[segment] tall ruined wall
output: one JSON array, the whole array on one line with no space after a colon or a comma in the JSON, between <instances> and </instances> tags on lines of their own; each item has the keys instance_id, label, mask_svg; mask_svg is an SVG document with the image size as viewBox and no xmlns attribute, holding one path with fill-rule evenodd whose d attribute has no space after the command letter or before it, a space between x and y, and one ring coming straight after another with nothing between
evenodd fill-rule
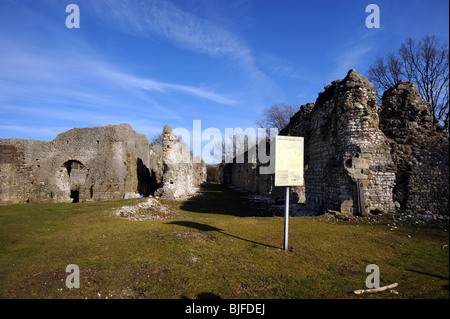
<instances>
[{"instance_id":1,"label":"tall ruined wall","mask_svg":"<svg viewBox=\"0 0 450 319\"><path fill-rule=\"evenodd\" d=\"M375 96L375 90L372 83L352 69L343 80L335 81L320 94L313 108L309 104L302 109L296 120L282 131L279 135L305 136L305 193L307 207L315 211L336 210L351 214L374 212L386 212L395 210L392 195L395 177L395 167L391 158L389 146L383 133L379 128L379 121Z\"/></svg>"},{"instance_id":2,"label":"tall ruined wall","mask_svg":"<svg viewBox=\"0 0 450 319\"><path fill-rule=\"evenodd\" d=\"M156 190L162 187L162 179L164 168L163 159L163 155L162 146L160 145L152 145L150 148L150 163L149 167L150 171L150 176L152 188L154 190Z\"/></svg>"},{"instance_id":3,"label":"tall ruined wall","mask_svg":"<svg viewBox=\"0 0 450 319\"><path fill-rule=\"evenodd\" d=\"M51 142L19 139L0 139L0 204L7 204L29 202L68 202L114 200L142 195L146 196L158 194L171 198L178 198L194 191L194 187L206 181L206 166L202 159L193 160L188 147L178 142L176 137L168 126L164 129L164 147L154 145L150 147L147 138L141 134L137 134L128 123L103 127L83 128L75 128L60 134ZM179 158L180 154L184 154L186 158Z\"/></svg>"},{"instance_id":4,"label":"tall ruined wall","mask_svg":"<svg viewBox=\"0 0 450 319\"><path fill-rule=\"evenodd\" d=\"M158 189L156 194L169 199L177 199L192 193L195 192L195 187L206 181L206 167L204 161L198 157L195 162L191 153L189 147L178 141L178 136L174 134L171 128L167 125L165 125L163 131L162 157L161 162L163 166L161 180L162 184L162 188Z\"/></svg>"},{"instance_id":5,"label":"tall ruined wall","mask_svg":"<svg viewBox=\"0 0 450 319\"><path fill-rule=\"evenodd\" d=\"M395 166L390 155L390 149L385 136L380 129L374 87L369 81L354 70L350 70L344 79L332 82L319 96L315 104L310 103L303 105L293 117L287 127L281 131L279 135L304 137L305 165L304 186L293 188L294 198L300 202L305 202L308 208L317 212L329 210L337 210L347 214L361 214L393 211L395 207L393 201L393 189L395 182ZM230 183L255 193L277 197L284 196L284 192L280 192L280 188L273 186L273 175L260 176L256 165L249 163L237 164L222 164L222 180L226 183Z\"/></svg>"},{"instance_id":6,"label":"tall ruined wall","mask_svg":"<svg viewBox=\"0 0 450 319\"><path fill-rule=\"evenodd\" d=\"M198 186L207 181L207 168L205 163L202 158L198 155L197 155L193 162L194 180L194 186Z\"/></svg>"},{"instance_id":7,"label":"tall ruined wall","mask_svg":"<svg viewBox=\"0 0 450 319\"><path fill-rule=\"evenodd\" d=\"M321 212L328 210L337 210L347 214L385 212L395 211L396 207L421 213L427 211L440 214L448 214L449 185L449 144L447 132L435 121L428 104L421 98L413 83L401 81L384 93L381 107L377 108L374 87L369 81L354 70L350 70L344 80L336 80L321 93L314 104L310 103L301 106L299 111L292 117L287 127L281 131L280 135L303 136L305 143L304 161L305 165L304 186L293 189L299 200L306 199L306 204L309 209ZM221 181L225 184L232 184L258 194L279 197L281 193L273 185L273 175L259 175L259 164L245 163L221 164Z\"/></svg>"},{"instance_id":8,"label":"tall ruined wall","mask_svg":"<svg viewBox=\"0 0 450 319\"><path fill-rule=\"evenodd\" d=\"M88 128L75 128L60 134L52 142L16 139L0 139L0 204L8 204L26 202L69 202L111 200L138 196L161 195L170 198L178 198L193 192L196 186L206 181L206 167L204 161L200 158L193 160L188 147L179 142L167 125L164 130L164 142L163 147L156 145L150 147L147 139L143 134L138 134L127 124Z\"/></svg>"},{"instance_id":9,"label":"tall ruined wall","mask_svg":"<svg viewBox=\"0 0 450 319\"><path fill-rule=\"evenodd\" d=\"M7 139L0 139L0 204L24 202L28 200L30 193L35 193L39 183L36 183L36 179L33 173L33 167L27 164L26 157L27 149L43 149L47 146L48 142L37 141L33 140ZM39 158L36 158L37 165L39 165Z\"/></svg>"},{"instance_id":10,"label":"tall ruined wall","mask_svg":"<svg viewBox=\"0 0 450 319\"><path fill-rule=\"evenodd\" d=\"M134 193L139 192L147 195L151 192L148 175L150 158L148 150L149 144L147 139L144 135L138 134L127 124L113 126L88 128L75 128L60 134L52 142L12 139L0 139L0 149L7 150L0 160L1 177L0 200L1 204L24 202L42 202L49 201L62 202L121 199L128 192Z\"/></svg>"},{"instance_id":11,"label":"tall ruined wall","mask_svg":"<svg viewBox=\"0 0 450 319\"><path fill-rule=\"evenodd\" d=\"M394 200L398 202L402 209L409 209L418 212L428 211L435 213L448 215L449 181L449 140L444 128L434 122L428 103L418 93L413 83L404 81L398 83L383 94L380 112L380 127L387 137L392 149L392 157L397 167L396 178L396 185L394 189Z\"/></svg>"}]
</instances>

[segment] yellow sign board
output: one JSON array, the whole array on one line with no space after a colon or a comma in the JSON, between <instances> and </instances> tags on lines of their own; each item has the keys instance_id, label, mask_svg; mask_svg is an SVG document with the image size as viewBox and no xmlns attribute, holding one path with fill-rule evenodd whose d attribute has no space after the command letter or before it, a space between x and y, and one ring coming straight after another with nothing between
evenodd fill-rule
<instances>
[{"instance_id":1,"label":"yellow sign board","mask_svg":"<svg viewBox=\"0 0 450 319\"><path fill-rule=\"evenodd\" d=\"M304 137L286 136L276 136L275 143L275 186L299 186L303 185L304 155Z\"/></svg>"}]
</instances>

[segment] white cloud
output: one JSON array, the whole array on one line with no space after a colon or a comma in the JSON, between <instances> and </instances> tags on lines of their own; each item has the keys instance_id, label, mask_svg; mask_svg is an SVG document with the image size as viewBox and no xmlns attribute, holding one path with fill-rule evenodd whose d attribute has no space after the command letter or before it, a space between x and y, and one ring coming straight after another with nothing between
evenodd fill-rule
<instances>
[{"instance_id":1,"label":"white cloud","mask_svg":"<svg viewBox=\"0 0 450 319\"><path fill-rule=\"evenodd\" d=\"M246 44L238 35L206 19L200 18L189 12L184 11L177 6L168 1L154 0L112 0L105 1L98 0L85 3L92 7L100 21L105 24L105 28L113 28L132 35L151 39L160 38L166 39L180 47L194 52L220 58L229 58L238 70L252 79L259 88L263 87L278 90L274 81L257 67L250 48Z\"/></svg>"},{"instance_id":2,"label":"white cloud","mask_svg":"<svg viewBox=\"0 0 450 319\"><path fill-rule=\"evenodd\" d=\"M162 93L166 93L171 91L175 91L195 96L195 97L207 99L217 103L222 104L231 105L236 103L235 101L222 95L200 88L184 85L174 84L157 81L147 78L142 78L124 73L116 72L109 70L104 71L105 76L111 79L115 79L119 83L125 83L130 86L138 88L149 91L157 91Z\"/></svg>"},{"instance_id":3,"label":"white cloud","mask_svg":"<svg viewBox=\"0 0 450 319\"><path fill-rule=\"evenodd\" d=\"M309 79L300 68L295 66L292 62L275 56L267 53L262 53L264 54L260 54L259 58L264 66L268 69L270 73L281 77L285 77L293 79L299 79L304 80Z\"/></svg>"},{"instance_id":4,"label":"white cloud","mask_svg":"<svg viewBox=\"0 0 450 319\"><path fill-rule=\"evenodd\" d=\"M0 44L7 44L8 53L0 55L0 68L2 72L0 76L0 81L2 88L0 92L0 101L24 96L33 97L36 101L66 104L68 102L82 106L102 108L109 107L124 107L120 103L118 96L127 96L126 102L133 98L140 100L156 108L163 114L167 114L168 110L162 107L153 99L147 95L142 93L146 91L154 91L166 94L177 92L212 101L219 104L232 105L235 101L225 96L204 88L186 85L163 82L148 78L139 77L122 71L117 67L101 60L93 55L73 54L62 52L56 56L53 51L51 55L30 53L35 51L33 47L22 47L18 48L11 42L0 37ZM126 91L121 94L117 90L117 86ZM171 111L170 116L176 116Z\"/></svg>"},{"instance_id":5,"label":"white cloud","mask_svg":"<svg viewBox=\"0 0 450 319\"><path fill-rule=\"evenodd\" d=\"M357 69L363 56L371 51L372 49L371 47L362 45L363 46L359 46L346 50L339 54L335 58L335 62L337 66L333 74L333 78L341 78L345 77L348 71L353 68ZM362 72L366 70L356 70Z\"/></svg>"},{"instance_id":6,"label":"white cloud","mask_svg":"<svg viewBox=\"0 0 450 319\"><path fill-rule=\"evenodd\" d=\"M353 68L362 73L366 71L357 69L364 64L364 57L374 49L374 38L375 34L365 27L362 31L356 32L350 37L348 37L346 41L343 41L341 45L329 53L332 54L332 58L336 66L331 75L333 79L337 79L344 78L349 70Z\"/></svg>"},{"instance_id":7,"label":"white cloud","mask_svg":"<svg viewBox=\"0 0 450 319\"><path fill-rule=\"evenodd\" d=\"M176 44L185 48L196 52L203 53L213 56L229 56L237 58L244 58L249 55L249 50L236 35L219 26L205 19L199 18L193 14L185 11L168 1L154 0L148 0L144 1L140 0L116 0L100 1L98 0L94 2L89 1L88 4L96 10L96 15L109 27L121 30L123 32L144 37L161 36L168 39Z\"/></svg>"},{"instance_id":8,"label":"white cloud","mask_svg":"<svg viewBox=\"0 0 450 319\"><path fill-rule=\"evenodd\" d=\"M149 125L161 125L160 121L182 124L186 117L186 110L182 104L184 95L198 99L204 105L210 102L225 105L244 105L249 109L261 103L261 99L270 96L271 100L280 89L271 78L258 68L250 49L238 34L231 32L221 25L181 9L178 3L156 0L87 1L79 0L82 17L81 28L90 15L115 32L119 30L131 35L159 41L163 39L183 49L224 60L239 73L236 82L246 86L232 93L218 93L212 84L184 83L158 80L150 74L137 74L126 69L133 66L132 60L126 67L109 61L108 57L84 38L82 33L67 32L64 27L58 28L59 21L54 21L44 13L37 11L28 17L37 21L44 17L46 34L36 33L26 28L0 34L0 113L4 116L1 130L19 131L23 123L32 122L34 118L42 119L43 123L32 124L39 134L52 133L44 129L45 125L70 125L79 123L84 126L128 122L145 130ZM54 40L66 37L66 32L70 38L63 43ZM5 105L18 106L15 110ZM27 41L34 34L34 41ZM55 5L46 3L43 7Z\"/></svg>"}]
</instances>

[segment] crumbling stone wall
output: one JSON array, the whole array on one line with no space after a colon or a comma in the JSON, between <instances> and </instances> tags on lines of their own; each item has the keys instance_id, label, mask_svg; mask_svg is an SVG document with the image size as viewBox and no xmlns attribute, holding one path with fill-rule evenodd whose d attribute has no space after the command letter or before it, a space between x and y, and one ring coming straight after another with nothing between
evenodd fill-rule
<instances>
[{"instance_id":1,"label":"crumbling stone wall","mask_svg":"<svg viewBox=\"0 0 450 319\"><path fill-rule=\"evenodd\" d=\"M61 202L109 200L123 198L126 192L137 192L139 185L143 194L148 194L150 190L145 174L148 170L149 163L148 140L144 135L138 134L127 124L113 126L88 128L75 128L60 134L52 142L14 139L0 139L0 146L11 150L16 156L15 160L1 159L0 163L1 171L1 203L34 202L44 202L48 201Z\"/></svg>"},{"instance_id":2,"label":"crumbling stone wall","mask_svg":"<svg viewBox=\"0 0 450 319\"><path fill-rule=\"evenodd\" d=\"M362 214L394 211L393 190L395 182L395 166L390 155L390 149L385 136L379 128L379 121L375 96L375 90L372 83L352 69L343 80L335 80L321 93L314 104L310 103L302 106L292 118L288 126L281 131L279 135L294 136L303 136L305 140L305 162L304 187L298 187L294 189L299 201L306 200L306 207L319 213L328 210L335 210L347 214ZM222 167L223 176L222 180L256 193L277 197L282 196L277 187L273 187L273 177L266 175L264 183L270 183L261 187L261 178L257 179L258 171L254 167L248 164L227 164Z\"/></svg>"},{"instance_id":3,"label":"crumbling stone wall","mask_svg":"<svg viewBox=\"0 0 450 319\"><path fill-rule=\"evenodd\" d=\"M164 167L163 162L163 155L162 146L160 145L152 145L150 148L150 166L149 166L151 177L150 176L151 180L152 190L156 190L162 187L162 179Z\"/></svg>"},{"instance_id":4,"label":"crumbling stone wall","mask_svg":"<svg viewBox=\"0 0 450 319\"><path fill-rule=\"evenodd\" d=\"M194 186L198 186L202 184L207 181L207 168L205 163L202 158L198 155L197 155L193 162L194 182Z\"/></svg>"},{"instance_id":5,"label":"crumbling stone wall","mask_svg":"<svg viewBox=\"0 0 450 319\"><path fill-rule=\"evenodd\" d=\"M24 153L24 147L28 147L32 146L38 148L43 142L28 140L16 140L10 139L8 140L0 140L0 203L10 203L23 202L28 200L28 194L35 191L36 187L35 180L30 167L26 164Z\"/></svg>"},{"instance_id":6,"label":"crumbling stone wall","mask_svg":"<svg viewBox=\"0 0 450 319\"><path fill-rule=\"evenodd\" d=\"M174 134L170 126L165 125L163 131L162 160L163 167L161 179L163 186L157 192L158 195L171 199L176 199L195 192L195 187L206 181L206 166L203 160L198 157L194 161L189 147L178 141L178 136Z\"/></svg>"},{"instance_id":7,"label":"crumbling stone wall","mask_svg":"<svg viewBox=\"0 0 450 319\"><path fill-rule=\"evenodd\" d=\"M390 155L390 148L383 133L379 128L379 121L374 87L367 79L352 69L343 80L335 80L320 94L314 106L309 105L303 106L297 118L297 123L288 125L280 135L305 136L305 193L307 208L318 211L333 210L348 214L365 214L371 212L388 212L394 210L392 193L395 177L395 167Z\"/></svg>"},{"instance_id":8,"label":"crumbling stone wall","mask_svg":"<svg viewBox=\"0 0 450 319\"><path fill-rule=\"evenodd\" d=\"M146 196L153 195L158 188L164 187L164 182L168 180L163 178L164 167L170 166L170 156L164 156L161 148L150 147L147 138L141 134L137 134L128 123L103 127L83 128L75 128L60 134L52 142L17 139L0 139L0 204L6 204L26 202L68 202L114 200L142 195ZM195 167L191 165L190 169L191 183L202 181L202 162ZM177 183L181 175L174 176ZM203 162L204 174L206 180L206 169Z\"/></svg>"},{"instance_id":9,"label":"crumbling stone wall","mask_svg":"<svg viewBox=\"0 0 450 319\"><path fill-rule=\"evenodd\" d=\"M449 181L449 145L448 136L444 128L435 122L427 102L420 95L412 82L401 81L384 93L382 99L382 105L380 109L380 127L387 137L392 150L392 157L397 167L396 178L396 184L394 188L394 199L401 208L418 212L428 212L448 215Z\"/></svg>"}]
</instances>

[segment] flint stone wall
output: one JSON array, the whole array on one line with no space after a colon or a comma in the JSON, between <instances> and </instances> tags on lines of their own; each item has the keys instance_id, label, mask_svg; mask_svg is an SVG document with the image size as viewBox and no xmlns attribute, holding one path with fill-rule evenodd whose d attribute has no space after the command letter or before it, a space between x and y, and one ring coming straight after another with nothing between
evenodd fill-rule
<instances>
[{"instance_id":1,"label":"flint stone wall","mask_svg":"<svg viewBox=\"0 0 450 319\"><path fill-rule=\"evenodd\" d=\"M417 91L413 82L400 81L397 85L393 86L384 93L382 99L382 105L380 109L380 127L387 137L392 150L392 157L397 167L396 178L396 184L394 188L394 200L400 204L400 208L421 213L428 211L435 214L443 214L448 215L449 183L449 145L448 136L444 128L434 121L434 118L430 112L430 107Z\"/></svg>"},{"instance_id":2,"label":"flint stone wall","mask_svg":"<svg viewBox=\"0 0 450 319\"><path fill-rule=\"evenodd\" d=\"M284 135L305 136L305 193L307 207L316 211L335 210L348 214L365 214L371 212L388 212L394 210L393 195L393 190L395 178L395 166L390 155L390 148L383 133L379 128L379 121L374 87L367 79L352 69L343 80L336 80L321 93L313 107L306 107L297 126L291 127L290 125L279 134Z\"/></svg>"},{"instance_id":3,"label":"flint stone wall","mask_svg":"<svg viewBox=\"0 0 450 319\"><path fill-rule=\"evenodd\" d=\"M375 90L372 83L352 69L343 80L336 80L320 94L315 104L310 103L302 106L292 118L287 127L281 131L280 135L305 137L305 148L304 161L305 165L304 186L293 189L299 202L306 200L306 207L318 213L330 210L340 211L345 214L360 214L388 212L395 209L393 201L393 188L395 184L395 166L390 155L390 148L385 136L379 128L379 121L375 96ZM233 164L229 166L223 165L223 180L230 183L254 192L279 198L285 195L273 186L273 177L264 177L270 185L256 186L253 180L262 181L256 178L259 172L246 164Z\"/></svg>"}]
</instances>

